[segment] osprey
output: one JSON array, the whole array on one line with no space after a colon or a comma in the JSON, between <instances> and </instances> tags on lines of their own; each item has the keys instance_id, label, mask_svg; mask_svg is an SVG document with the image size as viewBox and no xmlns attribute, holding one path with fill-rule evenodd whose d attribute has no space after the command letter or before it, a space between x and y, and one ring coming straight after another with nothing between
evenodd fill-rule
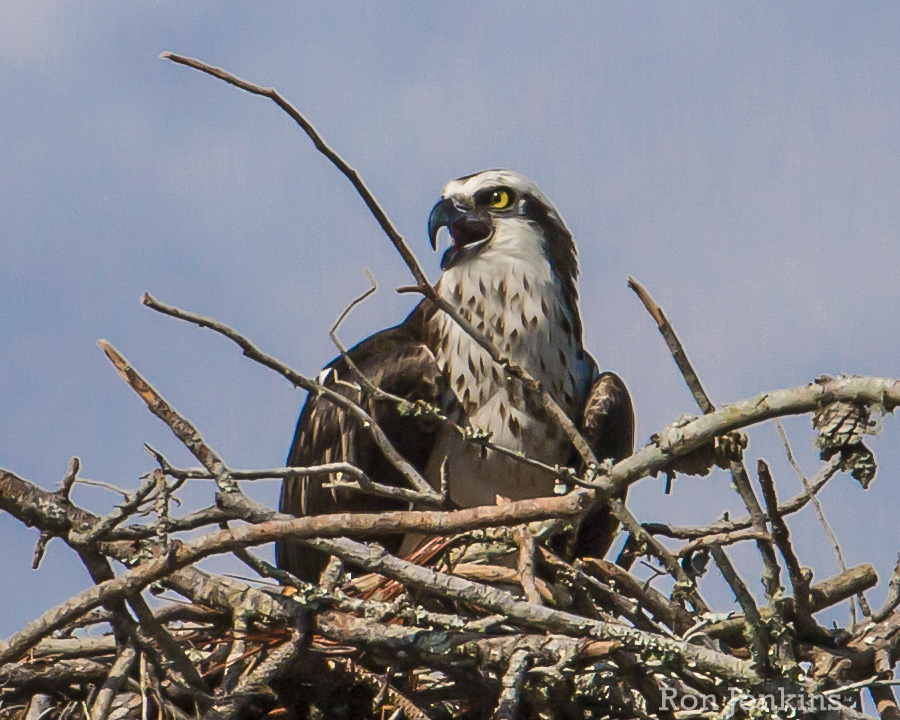
<instances>
[{"instance_id":1,"label":"osprey","mask_svg":"<svg viewBox=\"0 0 900 720\"><path fill-rule=\"evenodd\" d=\"M596 362L583 348L576 279L578 273L575 244L560 214L533 181L509 170L495 168L448 182L429 217L427 234L436 250L439 230L447 227L452 243L441 259L442 274L435 288L510 359L537 378L584 434L598 458L618 461L632 453L634 419L629 393L618 375L599 372ZM491 441L551 465L578 466L578 458L564 433L515 379L511 379L463 329L426 299L400 324L365 339L347 353L358 370L381 389L411 401L424 401L443 409L456 423L490 435ZM498 497L514 500L552 495L557 476L465 441L456 430L429 416L400 415L395 403L363 397L345 358L339 357L325 368L326 384L364 405L402 455L436 488L445 460L451 501L457 508L496 503ZM296 467L342 461L354 464L380 483L399 486L405 483L359 422L320 396L310 394L300 415L287 463ZM298 516L338 512L370 512L405 509L403 502L325 486L331 476L287 478L282 485L280 511ZM327 561L325 554L292 541L280 541L276 547L277 565L306 580L315 581ZM604 508L583 520L571 551L581 555L604 555L617 527ZM400 537L382 542L389 550L400 550Z\"/></svg>"}]
</instances>

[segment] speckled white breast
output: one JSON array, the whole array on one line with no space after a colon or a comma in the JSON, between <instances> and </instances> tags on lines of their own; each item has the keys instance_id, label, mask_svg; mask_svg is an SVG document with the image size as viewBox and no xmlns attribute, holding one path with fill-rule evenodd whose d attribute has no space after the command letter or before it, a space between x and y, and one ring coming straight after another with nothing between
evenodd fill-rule
<instances>
[{"instance_id":1,"label":"speckled white breast","mask_svg":"<svg viewBox=\"0 0 900 720\"><path fill-rule=\"evenodd\" d=\"M550 392L571 417L582 408L592 370L572 330L575 324L562 300L561 292L538 242L522 242L522 236L534 233L523 219L521 227L508 226L498 231L489 248L471 261L443 272L437 289L515 363L527 369ZM542 418L539 410L523 396L520 383L506 380L501 370L478 345L445 314L438 312L430 323L437 359L471 427L491 434L491 441L551 464L568 462L569 445L555 423ZM515 500L553 494L554 476L526 466L504 456L465 443L454 430L445 429L439 439L425 476L437 485L441 463L448 457L451 499L462 507L494 503L497 495Z\"/></svg>"}]
</instances>

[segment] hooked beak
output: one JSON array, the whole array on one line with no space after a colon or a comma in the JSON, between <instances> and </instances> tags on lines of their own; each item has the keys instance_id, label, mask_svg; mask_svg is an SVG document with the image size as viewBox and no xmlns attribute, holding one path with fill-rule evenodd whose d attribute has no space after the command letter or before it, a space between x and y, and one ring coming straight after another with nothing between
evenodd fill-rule
<instances>
[{"instance_id":1,"label":"hooked beak","mask_svg":"<svg viewBox=\"0 0 900 720\"><path fill-rule=\"evenodd\" d=\"M428 234L433 249L437 250L437 236L441 227L448 227L453 243L443 256L441 262L441 269L446 270L467 257L474 256L493 234L492 224L458 207L450 198L438 202L431 211L428 222Z\"/></svg>"}]
</instances>

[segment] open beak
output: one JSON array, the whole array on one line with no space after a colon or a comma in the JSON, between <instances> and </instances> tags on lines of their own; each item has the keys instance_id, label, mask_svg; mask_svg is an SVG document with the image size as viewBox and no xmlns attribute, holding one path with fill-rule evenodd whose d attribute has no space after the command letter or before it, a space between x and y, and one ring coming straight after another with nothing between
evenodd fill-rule
<instances>
[{"instance_id":1,"label":"open beak","mask_svg":"<svg viewBox=\"0 0 900 720\"><path fill-rule=\"evenodd\" d=\"M439 201L433 208L428 219L428 234L433 249L437 250L437 236L441 227L448 227L452 240L452 245L444 254L441 261L441 270L447 270L465 258L474 256L493 234L492 224L461 208L460 209L450 198Z\"/></svg>"}]
</instances>

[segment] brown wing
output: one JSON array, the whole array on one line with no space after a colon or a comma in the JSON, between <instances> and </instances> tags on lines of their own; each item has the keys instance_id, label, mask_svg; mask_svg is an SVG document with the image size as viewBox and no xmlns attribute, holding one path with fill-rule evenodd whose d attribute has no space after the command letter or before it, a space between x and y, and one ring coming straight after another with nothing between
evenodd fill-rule
<instances>
[{"instance_id":1,"label":"brown wing","mask_svg":"<svg viewBox=\"0 0 900 720\"><path fill-rule=\"evenodd\" d=\"M347 352L356 366L372 383L386 391L412 401L421 400L440 405L445 399L445 385L431 349L420 339L424 312L421 305L402 324L371 336ZM310 394L301 412L287 462L289 466L298 467L337 462L350 462L379 483L404 487L406 481L386 458L359 421L323 397ZM420 471L424 470L434 443L437 426L435 422L419 416L400 415L394 403L363 398L353 386L355 378L344 358L340 357L327 366L326 385L363 404L400 453ZM333 476L321 475L286 479L282 485L280 511L298 516L340 512L375 512L406 508L403 502L347 490L323 487ZM276 544L277 565L305 580L316 581L327 560L326 555L295 542L283 541ZM399 546L400 536L381 539L386 546Z\"/></svg>"},{"instance_id":2,"label":"brown wing","mask_svg":"<svg viewBox=\"0 0 900 720\"><path fill-rule=\"evenodd\" d=\"M596 455L600 461L610 459L617 462L631 455L633 451L634 435L634 412L629 392L620 377L614 373L604 371L595 381L589 393L582 419L581 430ZM603 557L609 549L618 529L618 524L606 507L600 507L587 515L580 524L575 543L574 554L579 557Z\"/></svg>"}]
</instances>

